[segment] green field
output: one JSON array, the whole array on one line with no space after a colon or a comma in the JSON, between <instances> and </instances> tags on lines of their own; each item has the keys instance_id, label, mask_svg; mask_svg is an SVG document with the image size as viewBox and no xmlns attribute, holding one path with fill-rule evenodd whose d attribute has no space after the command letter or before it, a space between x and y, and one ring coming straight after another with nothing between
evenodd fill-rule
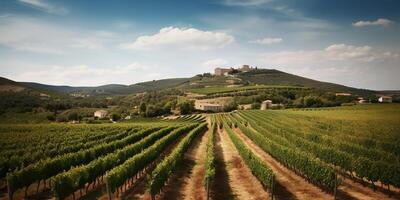
<instances>
[{"instance_id":1,"label":"green field","mask_svg":"<svg viewBox=\"0 0 400 200\"><path fill-rule=\"evenodd\" d=\"M142 120L135 122L99 124L76 124L78 125L56 123L48 124L8 124L0 125L0 178L2 183L6 182L9 194L18 199L22 198L22 191L28 192L34 184L37 189L41 185L43 186L50 181L51 196L62 199L74 194L75 191L84 188L89 184L95 185L98 178L106 176L104 180L107 185L107 189L114 191L135 175L159 158L161 154L166 148L190 135L191 139L185 142L187 147L193 138L205 130L206 125L200 115L192 115L176 120ZM131 176L120 176L127 173L126 169L130 169ZM169 157L171 161L179 158ZM2 196L7 196L3 192Z\"/></svg>"},{"instance_id":2,"label":"green field","mask_svg":"<svg viewBox=\"0 0 400 200\"><path fill-rule=\"evenodd\" d=\"M189 91L193 93L203 94L207 95L219 93L239 92L240 91L260 90L265 89L272 89L276 88L279 89L283 89L290 88L288 89L299 88L304 88L302 87L293 86L273 85L254 85L250 86L230 87L223 86L211 87L200 88L190 89Z\"/></svg>"},{"instance_id":3,"label":"green field","mask_svg":"<svg viewBox=\"0 0 400 200\"><path fill-rule=\"evenodd\" d=\"M283 164L305 177L313 183L333 191L336 184L335 174L347 174L373 183L374 188L378 181L384 184L399 187L400 181L400 105L394 104L384 105L365 105L317 109L285 110L275 110L261 111L257 110L245 111L240 111L233 114L222 114L222 121L239 128L244 133L266 152L273 156Z\"/></svg>"},{"instance_id":4,"label":"green field","mask_svg":"<svg viewBox=\"0 0 400 200\"><path fill-rule=\"evenodd\" d=\"M227 162L216 155L217 149L224 148L230 140L240 159L269 194L274 195L278 173L248 144L249 140L290 171L323 190L327 195L342 194L348 195L361 188L353 188L348 185L342 185L340 178L345 176L353 180L363 182L364 186L387 191L396 198L400 196L396 191L400 186L400 104L370 104L363 105L325 108L273 110L247 110L205 115L183 115L173 120L133 120L120 123L94 124L68 124L58 123L44 124L0 124L0 178L2 185L6 184L10 195L17 199L22 199L26 190L28 198L36 199L35 193L39 193L41 198L72 199L79 193L79 197L89 198L121 197L122 192L129 193L134 180L144 179L148 194L154 197L162 193L164 186L170 184L169 178L183 175L176 171L185 166L185 155L197 140L201 140L208 127L208 140L204 140L204 162L199 166L205 169L201 178L205 189L215 195L213 184L226 181L221 179L220 170L221 162ZM227 139L221 140L223 131L227 134ZM7 196L5 188L0 195ZM229 171L234 166L230 166L223 169ZM93 190L86 191L89 185ZM306 186L298 185L299 189Z\"/></svg>"}]
</instances>

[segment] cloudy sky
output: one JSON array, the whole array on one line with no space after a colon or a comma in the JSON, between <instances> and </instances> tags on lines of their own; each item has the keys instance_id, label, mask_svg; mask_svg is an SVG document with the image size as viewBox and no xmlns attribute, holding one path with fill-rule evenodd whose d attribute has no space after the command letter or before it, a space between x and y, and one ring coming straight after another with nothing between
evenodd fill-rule
<instances>
[{"instance_id":1,"label":"cloudy sky","mask_svg":"<svg viewBox=\"0 0 400 200\"><path fill-rule=\"evenodd\" d=\"M177 0L173 1L155 0L98 1L86 0L73 1L67 0L1 0L0 5L0 76L19 81L32 81L50 84L80 86L90 86L114 83L127 84L156 79L176 77L189 77L199 73L211 72L215 66L236 66L242 64L247 64L264 68L273 68L319 80L338 83L359 88L378 89L400 89L400 2L396 0L270 0Z\"/></svg>"}]
</instances>

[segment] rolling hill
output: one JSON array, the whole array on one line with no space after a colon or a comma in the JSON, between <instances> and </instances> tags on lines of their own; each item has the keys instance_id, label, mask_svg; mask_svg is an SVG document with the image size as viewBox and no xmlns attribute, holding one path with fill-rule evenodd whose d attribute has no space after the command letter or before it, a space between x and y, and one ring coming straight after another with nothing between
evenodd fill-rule
<instances>
[{"instance_id":1,"label":"rolling hill","mask_svg":"<svg viewBox=\"0 0 400 200\"><path fill-rule=\"evenodd\" d=\"M379 91L355 88L333 83L319 81L288 73L273 69L258 69L247 72L239 73L234 77L229 77L221 76L217 77L203 76L196 76L189 78L176 78L157 80L138 83L130 85L111 84L93 87L83 87L61 86L49 85L31 82L17 82L4 78L0 78L0 85L10 85L42 91L61 93L80 93L94 95L121 95L139 93L149 91L168 89L174 88L189 91L191 89L213 87L217 86L222 88L234 85L251 84L255 84L269 86L296 86L319 89L332 92L347 92L359 95L371 95L379 93Z\"/></svg>"}]
</instances>

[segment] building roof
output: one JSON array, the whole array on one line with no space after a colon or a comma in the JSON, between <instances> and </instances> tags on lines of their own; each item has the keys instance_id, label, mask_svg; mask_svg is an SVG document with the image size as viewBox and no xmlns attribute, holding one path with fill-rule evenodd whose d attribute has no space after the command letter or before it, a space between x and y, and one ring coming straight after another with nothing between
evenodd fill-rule
<instances>
[{"instance_id":1,"label":"building roof","mask_svg":"<svg viewBox=\"0 0 400 200\"><path fill-rule=\"evenodd\" d=\"M206 106L216 107L220 107L223 105L218 104L204 103L200 103L201 105Z\"/></svg>"},{"instance_id":2,"label":"building roof","mask_svg":"<svg viewBox=\"0 0 400 200\"><path fill-rule=\"evenodd\" d=\"M96 113L107 113L107 111L102 109L103 110L98 110L94 112Z\"/></svg>"}]
</instances>

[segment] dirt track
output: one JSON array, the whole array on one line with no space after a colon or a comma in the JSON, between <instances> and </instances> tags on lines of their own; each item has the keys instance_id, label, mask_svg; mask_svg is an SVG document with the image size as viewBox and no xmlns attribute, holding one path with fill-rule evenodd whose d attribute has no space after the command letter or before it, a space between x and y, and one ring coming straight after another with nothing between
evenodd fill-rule
<instances>
[{"instance_id":1,"label":"dirt track","mask_svg":"<svg viewBox=\"0 0 400 200\"><path fill-rule=\"evenodd\" d=\"M222 151L216 153L222 153L222 156L217 156L223 158L223 162L227 165L225 169L227 172L228 178L228 182L232 192L233 197L236 199L241 199L245 200L254 199L269 199L269 193L265 190L261 184L251 172L249 168L245 164L241 158L234 145L225 131L219 131L219 134L217 134L217 143L216 145L221 147ZM215 197L219 200L220 198ZM219 191L214 191L217 193Z\"/></svg>"},{"instance_id":2,"label":"dirt track","mask_svg":"<svg viewBox=\"0 0 400 200\"><path fill-rule=\"evenodd\" d=\"M203 134L195 139L194 143L192 145L185 154L183 165L175 172L165 188L163 193L159 199L169 200L184 199L197 200L201 200L206 199L206 192L203 185L203 179L205 172L204 165L206 157L206 146L210 129L207 133Z\"/></svg>"},{"instance_id":3,"label":"dirt track","mask_svg":"<svg viewBox=\"0 0 400 200\"><path fill-rule=\"evenodd\" d=\"M319 188L309 183L304 179L282 165L276 160L266 153L259 147L255 144L238 129L234 130L238 135L253 152L257 155L271 167L276 175L276 179L275 196L278 199L303 199L307 200L312 199L319 199L324 200L329 199L333 199L333 197L323 191Z\"/></svg>"}]
</instances>

